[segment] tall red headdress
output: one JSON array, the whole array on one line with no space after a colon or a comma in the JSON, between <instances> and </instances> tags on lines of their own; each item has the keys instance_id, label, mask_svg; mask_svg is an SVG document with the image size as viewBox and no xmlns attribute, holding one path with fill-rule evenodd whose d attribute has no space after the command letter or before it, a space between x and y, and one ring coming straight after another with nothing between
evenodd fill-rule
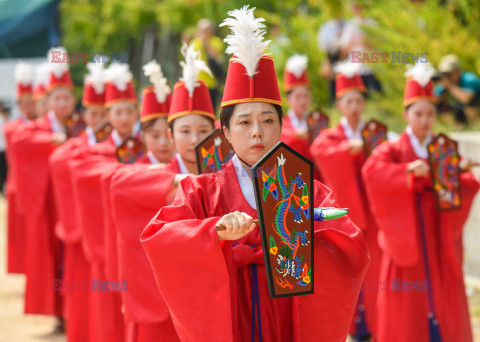
<instances>
[{"instance_id":1,"label":"tall red headdress","mask_svg":"<svg viewBox=\"0 0 480 342\"><path fill-rule=\"evenodd\" d=\"M30 64L20 61L16 64L14 76L16 83L16 90L17 88L16 97L18 101L23 97L27 95L33 95L33 80L34 76L33 72L33 68Z\"/></svg>"},{"instance_id":2,"label":"tall red headdress","mask_svg":"<svg viewBox=\"0 0 480 342\"><path fill-rule=\"evenodd\" d=\"M307 72L308 61L308 57L304 55L300 55L296 54L289 58L286 64L284 74L284 89L286 92L291 91L294 87L301 86L305 86L309 87L310 83Z\"/></svg>"},{"instance_id":3,"label":"tall red headdress","mask_svg":"<svg viewBox=\"0 0 480 342\"><path fill-rule=\"evenodd\" d=\"M263 102L281 106L282 104L273 59L265 54L266 49L271 41L263 41L265 33L263 18L255 18L253 14L255 8L249 9L247 5L242 8L227 12L232 17L227 19L219 26L228 26L231 30L231 34L226 37L225 41L228 45L226 52L234 55L230 60L228 70L221 107L248 102Z\"/></svg>"},{"instance_id":4,"label":"tall red headdress","mask_svg":"<svg viewBox=\"0 0 480 342\"><path fill-rule=\"evenodd\" d=\"M334 71L336 72L335 81L336 99L340 98L349 92L354 91L358 91L366 94L367 90L359 74L358 73L359 65L355 63L351 63L349 60L345 62L340 62L335 66Z\"/></svg>"},{"instance_id":5,"label":"tall red headdress","mask_svg":"<svg viewBox=\"0 0 480 342\"><path fill-rule=\"evenodd\" d=\"M119 63L113 62L106 71L106 77L105 102L105 107L108 109L117 103L123 101L130 102L137 105L137 99L134 88L133 89L132 76L128 64Z\"/></svg>"},{"instance_id":6,"label":"tall red headdress","mask_svg":"<svg viewBox=\"0 0 480 342\"><path fill-rule=\"evenodd\" d=\"M413 66L409 66L410 68L406 71L405 75L407 78L405 86L404 97L403 103L405 107L417 101L422 100L426 100L436 104L436 99L433 93L433 87L431 79L435 74L436 72L432 65L429 63L422 63L418 62Z\"/></svg>"},{"instance_id":7,"label":"tall red headdress","mask_svg":"<svg viewBox=\"0 0 480 342\"><path fill-rule=\"evenodd\" d=\"M167 83L167 79L163 75L160 65L154 60L143 66L144 73L149 79L152 85L146 87L143 91L142 100L141 123L151 120L161 117L167 118L171 102L171 90Z\"/></svg>"},{"instance_id":8,"label":"tall red headdress","mask_svg":"<svg viewBox=\"0 0 480 342\"><path fill-rule=\"evenodd\" d=\"M55 47L50 49L47 55L47 58L50 64L50 73L47 85L46 91L51 92L59 88L65 88L73 90L74 86L71 76L69 68L69 63L62 57L67 54L65 47Z\"/></svg>"},{"instance_id":9,"label":"tall red headdress","mask_svg":"<svg viewBox=\"0 0 480 342\"><path fill-rule=\"evenodd\" d=\"M85 78L82 99L82 104L84 107L91 106L105 106L105 88L106 76L104 66L104 64L99 62L91 62L86 65L89 70L89 74L87 74Z\"/></svg>"},{"instance_id":10,"label":"tall red headdress","mask_svg":"<svg viewBox=\"0 0 480 342\"><path fill-rule=\"evenodd\" d=\"M182 53L186 60L180 63L183 68L182 78L175 84L172 96L168 119L169 123L178 118L187 115L195 114L204 116L215 120L215 115L209 91L205 83L197 79L198 73L202 70L212 74L205 61L201 60L199 52L195 50L193 45L188 46L184 45L182 48Z\"/></svg>"}]
</instances>

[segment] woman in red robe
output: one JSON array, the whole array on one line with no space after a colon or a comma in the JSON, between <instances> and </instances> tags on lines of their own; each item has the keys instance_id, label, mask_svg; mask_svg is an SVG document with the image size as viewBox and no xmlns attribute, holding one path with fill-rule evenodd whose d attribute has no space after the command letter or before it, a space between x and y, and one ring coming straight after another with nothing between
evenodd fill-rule
<instances>
[{"instance_id":1,"label":"woman in red robe","mask_svg":"<svg viewBox=\"0 0 480 342\"><path fill-rule=\"evenodd\" d=\"M59 63L52 65L47 88L49 109L48 115L20 128L12 139L11 157L15 167L15 173L14 178L17 191L16 204L26 219L26 242L27 250L25 262L26 283L25 302L25 313L54 315L59 318L56 331L61 333L64 329L62 320L63 310L61 291L61 284L58 280L62 278L63 256L60 240L54 234L56 219L56 214L48 162L49 156L57 146L65 142L66 138L64 122L67 117L73 113L75 102L73 91L73 85L67 64Z\"/></svg>"},{"instance_id":2,"label":"woman in red robe","mask_svg":"<svg viewBox=\"0 0 480 342\"><path fill-rule=\"evenodd\" d=\"M472 336L462 269L462 230L479 185L470 172L461 173L462 206L460 210L441 212L436 210L429 171L427 146L432 139L432 129L436 114L435 99L432 93L431 68L420 63L409 71L405 89L404 104L406 108L404 114L408 126L397 141L384 143L376 148L363 167L362 172L372 209L379 228L379 243L382 253L380 274L381 286L378 299L378 336L380 341L438 341L438 327L442 341L472 341Z\"/></svg>"},{"instance_id":3,"label":"woman in red robe","mask_svg":"<svg viewBox=\"0 0 480 342\"><path fill-rule=\"evenodd\" d=\"M380 252L377 241L377 228L368 204L363 182L361 178L361 169L365 161L365 155L361 133L365 123L361 116L365 105L365 99L366 89L361 78L350 64L340 64L337 70L336 79L336 104L343 116L338 126L322 131L313 143L310 150L314 161L327 185L331 188L339 205L349 208L349 216L358 227L363 231L371 257L371 261L359 299L351 330L351 334L360 339L371 337L375 342L376 318L376 304L380 258Z\"/></svg>"},{"instance_id":4,"label":"woman in red robe","mask_svg":"<svg viewBox=\"0 0 480 342\"><path fill-rule=\"evenodd\" d=\"M89 265L82 249L81 238L81 228L77 221L78 214L73 195L72 183L69 166L69 161L80 155L90 146L94 145L97 141L93 128L98 125L105 117L105 85L103 63L90 63L86 66L91 70L85 79L82 100L82 104L85 108L82 116L87 128L79 137L70 139L51 154L49 160L57 214L58 218L55 231L58 238L64 243L65 259L65 264L62 282L62 289L65 300L64 310L66 321L66 334L69 342L88 341L88 319L85 319L85 315L88 311L88 293L86 287L89 282Z\"/></svg>"},{"instance_id":5,"label":"woman in red robe","mask_svg":"<svg viewBox=\"0 0 480 342\"><path fill-rule=\"evenodd\" d=\"M228 13L235 17L226 21L236 33L226 38L230 45L227 51L241 57L230 61L222 104L221 120L223 131L237 153L222 171L212 174L186 178L180 182L174 203L160 210L141 235L141 241L151 263L158 286L167 305L180 339L187 341L204 341L214 339L221 341L263 340L268 341L339 341L346 338L359 290L353 283L357 280L363 281L369 259L364 239L360 230L346 217L328 224L315 224L315 276L316 286L314 295L271 300L269 296L259 231L252 220L257 217L252 182L246 169L258 160L279 141L281 130L281 101L272 57L263 56L266 46L262 41L263 35L261 20L253 18L253 9L245 8ZM330 190L315 181L315 206L335 206ZM252 318L252 271L258 267L259 316ZM234 27L244 27L247 37L258 37L258 45L247 51L241 42L250 41L236 31ZM223 224L227 230L217 233L216 224Z\"/></svg>"},{"instance_id":6,"label":"woman in red robe","mask_svg":"<svg viewBox=\"0 0 480 342\"><path fill-rule=\"evenodd\" d=\"M111 281L106 272L105 231L104 220L107 214L102 209L103 202L101 188L102 176L119 167L115 154L116 149L121 145L124 138L131 134L138 116L136 97L131 79L131 74L128 69L128 65L114 63L106 71L107 82L105 86L105 106L107 110L107 116L113 129L108 139L102 142L89 147L69 162L75 206L77 207L77 221L81 229L81 238L83 251L89 264L89 327L89 341L122 341L124 337L124 327L121 309L121 299L118 284Z\"/></svg>"},{"instance_id":7,"label":"woman in red robe","mask_svg":"<svg viewBox=\"0 0 480 342\"><path fill-rule=\"evenodd\" d=\"M15 78L17 85L17 104L21 113L19 118L6 122L2 127L6 144L6 158L9 171L7 175L6 186L6 198L8 203L7 220L7 273L25 273L25 255L26 251L25 240L25 218L18 210L15 202L16 193L15 182L13 178L15 174L15 167L10 158L11 151L9 147L18 127L23 125L36 118L35 111L32 86L33 74L33 70L31 66L20 61L16 66L15 73Z\"/></svg>"}]
</instances>

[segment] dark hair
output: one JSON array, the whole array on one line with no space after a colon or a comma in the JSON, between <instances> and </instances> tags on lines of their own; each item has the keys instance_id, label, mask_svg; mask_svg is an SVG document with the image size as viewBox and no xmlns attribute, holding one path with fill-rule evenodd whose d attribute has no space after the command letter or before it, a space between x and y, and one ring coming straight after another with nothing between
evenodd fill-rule
<instances>
[{"instance_id":1,"label":"dark hair","mask_svg":"<svg viewBox=\"0 0 480 342\"><path fill-rule=\"evenodd\" d=\"M232 116L236 105L229 105L231 106L226 106L221 109L220 116L220 121L222 129L223 131L223 127L229 128L229 126L230 120ZM279 119L280 126L282 126L282 121L283 111L281 106L279 105L274 105L275 108L277 112Z\"/></svg>"},{"instance_id":2,"label":"dark hair","mask_svg":"<svg viewBox=\"0 0 480 342\"><path fill-rule=\"evenodd\" d=\"M364 99L367 100L368 100L368 96L367 92L362 91L358 90L353 90L361 94L362 96L363 94ZM340 97L335 99L339 100L341 99L350 92L348 92L344 94Z\"/></svg>"},{"instance_id":3,"label":"dark hair","mask_svg":"<svg viewBox=\"0 0 480 342\"><path fill-rule=\"evenodd\" d=\"M141 129L144 133L148 130L152 128L157 121L161 119L166 120L166 118L164 117L158 117L141 123Z\"/></svg>"}]
</instances>

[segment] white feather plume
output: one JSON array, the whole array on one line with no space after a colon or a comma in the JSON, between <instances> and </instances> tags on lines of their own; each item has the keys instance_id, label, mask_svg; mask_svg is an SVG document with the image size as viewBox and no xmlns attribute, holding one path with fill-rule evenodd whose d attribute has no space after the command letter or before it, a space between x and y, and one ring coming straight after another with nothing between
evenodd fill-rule
<instances>
[{"instance_id":1,"label":"white feather plume","mask_svg":"<svg viewBox=\"0 0 480 342\"><path fill-rule=\"evenodd\" d=\"M116 86L119 91L126 91L128 83L132 80L132 74L129 69L129 65L124 63L113 62L108 69L105 70L106 76L106 82L112 82Z\"/></svg>"},{"instance_id":2,"label":"white feather plume","mask_svg":"<svg viewBox=\"0 0 480 342\"><path fill-rule=\"evenodd\" d=\"M308 56L304 55L295 54L287 60L286 66L286 70L291 73L293 73L296 78L300 78L305 72L307 68L308 64Z\"/></svg>"},{"instance_id":3,"label":"white feather plume","mask_svg":"<svg viewBox=\"0 0 480 342\"><path fill-rule=\"evenodd\" d=\"M24 62L23 61L19 61L16 65L14 75L15 81L25 86L31 85L33 82L34 75L34 71L32 65Z\"/></svg>"},{"instance_id":4,"label":"white feather plume","mask_svg":"<svg viewBox=\"0 0 480 342\"><path fill-rule=\"evenodd\" d=\"M106 75L105 68L103 63L97 62L90 62L86 64L89 71L85 78L85 81L91 84L97 94L101 94L105 91Z\"/></svg>"},{"instance_id":5,"label":"white feather plume","mask_svg":"<svg viewBox=\"0 0 480 342\"><path fill-rule=\"evenodd\" d=\"M406 65L407 70L404 75L408 78L408 77L412 77L420 86L425 87L433 76L437 73L435 69L430 62L422 63L418 62L414 65Z\"/></svg>"},{"instance_id":6,"label":"white feather plume","mask_svg":"<svg viewBox=\"0 0 480 342\"><path fill-rule=\"evenodd\" d=\"M257 66L260 60L264 55L270 41L264 41L265 29L264 18L255 18L253 13L255 8L250 8L246 5L240 9L236 9L227 13L233 18L226 18L220 26L229 26L231 33L224 40L228 45L225 53L234 55L233 60L235 62L241 63L245 68L249 77L255 76Z\"/></svg>"},{"instance_id":7,"label":"white feather plume","mask_svg":"<svg viewBox=\"0 0 480 342\"><path fill-rule=\"evenodd\" d=\"M182 78L179 79L184 82L185 82L185 86L189 92L189 96L192 97L194 92L195 87L200 85L197 80L198 73L201 71L205 71L207 73L211 76L213 76L206 62L200 59L200 52L195 50L192 43L189 47L184 43L181 49L181 52L184 57L185 61L181 61L180 64L183 68Z\"/></svg>"},{"instance_id":8,"label":"white feather plume","mask_svg":"<svg viewBox=\"0 0 480 342\"><path fill-rule=\"evenodd\" d=\"M360 67L360 63L352 63L351 61L347 60L345 61L339 62L335 64L333 69L335 73L340 73L348 78L353 78L358 72Z\"/></svg>"},{"instance_id":9,"label":"white feather plume","mask_svg":"<svg viewBox=\"0 0 480 342\"><path fill-rule=\"evenodd\" d=\"M45 87L46 87L48 82L51 68L51 66L49 62L43 62L35 67L35 83L36 85L41 84Z\"/></svg>"},{"instance_id":10,"label":"white feather plume","mask_svg":"<svg viewBox=\"0 0 480 342\"><path fill-rule=\"evenodd\" d=\"M148 77L154 88L154 92L159 103L163 103L166 99L171 90L167 83L167 79L164 76L160 65L154 60L150 61L150 62L143 66L144 75Z\"/></svg>"},{"instance_id":11,"label":"white feather plume","mask_svg":"<svg viewBox=\"0 0 480 342\"><path fill-rule=\"evenodd\" d=\"M63 47L53 47L48 51L47 55L47 59L50 64L50 71L56 76L54 77L60 78L63 74L69 70L69 63L67 62L63 62L63 54L67 52L65 48ZM56 61L55 63L54 61L54 57Z\"/></svg>"}]
</instances>

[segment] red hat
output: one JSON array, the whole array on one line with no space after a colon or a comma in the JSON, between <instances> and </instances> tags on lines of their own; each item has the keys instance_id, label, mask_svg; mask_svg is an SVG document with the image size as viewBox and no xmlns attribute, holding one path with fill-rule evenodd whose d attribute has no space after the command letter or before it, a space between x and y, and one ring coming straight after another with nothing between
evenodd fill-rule
<instances>
[{"instance_id":1,"label":"red hat","mask_svg":"<svg viewBox=\"0 0 480 342\"><path fill-rule=\"evenodd\" d=\"M215 120L216 118L208 88L204 82L197 79L198 73L202 70L211 74L210 70L204 61L201 60L199 52L195 50L193 44L189 46L185 45L182 48L182 53L185 57L185 62L181 62L183 69L183 76L180 81L175 84L172 96L168 119L169 123L179 117L192 114L201 115Z\"/></svg>"},{"instance_id":2,"label":"red hat","mask_svg":"<svg viewBox=\"0 0 480 342\"><path fill-rule=\"evenodd\" d=\"M359 65L355 63L347 62L341 62L336 65L334 69L336 73L335 82L336 94L336 98L340 98L349 92L354 91L358 91L364 93L368 92L358 72Z\"/></svg>"},{"instance_id":3,"label":"red hat","mask_svg":"<svg viewBox=\"0 0 480 342\"><path fill-rule=\"evenodd\" d=\"M105 106L107 109L111 108L114 104L124 101L134 103L132 104L137 104L137 98L133 87L132 80L132 75L127 64L116 63L112 63L106 71L106 78L107 82L105 88Z\"/></svg>"},{"instance_id":4,"label":"red hat","mask_svg":"<svg viewBox=\"0 0 480 342\"><path fill-rule=\"evenodd\" d=\"M288 59L285 69L284 76L284 89L286 92L291 91L294 87L299 86L305 86L310 87L310 82L307 73L308 57L304 55L299 55L297 54Z\"/></svg>"},{"instance_id":5,"label":"red hat","mask_svg":"<svg viewBox=\"0 0 480 342\"><path fill-rule=\"evenodd\" d=\"M64 47L59 47L57 48L53 48L49 50L47 57L50 63L50 72L46 89L49 93L59 88L65 88L73 90L74 86L71 76L68 62L64 62L63 60L57 60L60 52L62 55L67 53Z\"/></svg>"},{"instance_id":6,"label":"red hat","mask_svg":"<svg viewBox=\"0 0 480 342\"><path fill-rule=\"evenodd\" d=\"M430 63L422 63L418 62L404 74L409 78L407 78L405 87L403 104L406 107L415 102L421 100L426 100L436 104L436 99L433 93L433 85L431 79L435 74L435 70Z\"/></svg>"},{"instance_id":7,"label":"red hat","mask_svg":"<svg viewBox=\"0 0 480 342\"><path fill-rule=\"evenodd\" d=\"M263 102L281 106L282 105L273 58L266 56L264 53L270 41L262 41L265 33L264 29L263 18L255 18L253 14L254 8L249 9L247 5L242 8L227 13L233 18L228 18L219 26L229 26L232 32L224 41L229 45L226 52L234 55L230 60L221 107L250 102Z\"/></svg>"},{"instance_id":8,"label":"red hat","mask_svg":"<svg viewBox=\"0 0 480 342\"><path fill-rule=\"evenodd\" d=\"M150 82L154 85L148 86L143 90L142 102L141 123L161 117L167 118L171 102L170 88L167 83L160 66L154 59L152 61L143 66L145 76L149 77Z\"/></svg>"},{"instance_id":9,"label":"red hat","mask_svg":"<svg viewBox=\"0 0 480 342\"><path fill-rule=\"evenodd\" d=\"M46 85L47 85L50 74L50 63L46 62L44 62L35 67L35 85L33 89L33 91L34 99L37 100L46 95Z\"/></svg>"},{"instance_id":10,"label":"red hat","mask_svg":"<svg viewBox=\"0 0 480 342\"><path fill-rule=\"evenodd\" d=\"M15 78L17 91L16 94L17 100L18 100L27 95L32 95L33 91L32 87L33 81L33 67L29 64L19 61L16 66L15 71Z\"/></svg>"},{"instance_id":11,"label":"red hat","mask_svg":"<svg viewBox=\"0 0 480 342\"><path fill-rule=\"evenodd\" d=\"M95 63L91 62L86 65L90 72L85 78L82 99L82 104L84 107L91 106L105 106L105 71L103 63Z\"/></svg>"},{"instance_id":12,"label":"red hat","mask_svg":"<svg viewBox=\"0 0 480 342\"><path fill-rule=\"evenodd\" d=\"M159 102L156 95L154 86L148 86L143 90L142 103L142 108L140 121L143 123L147 121L161 117L167 118L169 114L169 109L171 104L171 100L172 96L168 94L163 102Z\"/></svg>"}]
</instances>

